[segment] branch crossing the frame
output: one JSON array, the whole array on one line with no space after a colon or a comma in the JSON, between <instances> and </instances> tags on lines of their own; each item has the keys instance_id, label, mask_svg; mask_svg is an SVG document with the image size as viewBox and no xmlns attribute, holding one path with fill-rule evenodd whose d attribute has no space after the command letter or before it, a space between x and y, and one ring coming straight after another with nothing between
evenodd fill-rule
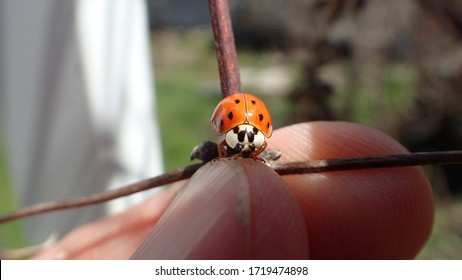
<instances>
[{"instance_id":1,"label":"branch crossing the frame","mask_svg":"<svg viewBox=\"0 0 462 280\"><path fill-rule=\"evenodd\" d=\"M272 167L279 175L290 175L352 170L382 168L424 165L433 165L462 164L462 151L449 151L445 152L432 152L405 154L386 155L367 157L337 159L317 160L301 162L273 163ZM0 224L17 219L45 213L52 211L81 207L104 202L117 198L171 183L190 178L203 164L195 164L182 168L133 184L117 189L104 192L90 196L73 198L61 201L44 203L31 206L6 214L0 216Z\"/></svg>"}]
</instances>

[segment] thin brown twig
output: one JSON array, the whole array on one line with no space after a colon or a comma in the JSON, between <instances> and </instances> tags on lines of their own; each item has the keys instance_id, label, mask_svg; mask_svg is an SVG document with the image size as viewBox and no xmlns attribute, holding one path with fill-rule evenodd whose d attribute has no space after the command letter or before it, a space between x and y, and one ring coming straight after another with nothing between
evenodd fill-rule
<instances>
[{"instance_id":1,"label":"thin brown twig","mask_svg":"<svg viewBox=\"0 0 462 280\"><path fill-rule=\"evenodd\" d=\"M234 42L234 38L227 0L209 0L209 5L212 27L214 35L220 78L221 89L223 98L237 92L241 92L241 85L236 50Z\"/></svg>"},{"instance_id":2,"label":"thin brown twig","mask_svg":"<svg viewBox=\"0 0 462 280\"><path fill-rule=\"evenodd\" d=\"M17 211L5 214L0 216L0 224L6 222L17 219L44 213L57 210L62 210L72 208L76 208L105 202L110 200L146 190L161 186L181 180L190 178L203 164L195 164L169 172L163 174L158 176L120 188L107 191L88 196L72 198L64 200L42 203L26 207Z\"/></svg>"},{"instance_id":3,"label":"thin brown twig","mask_svg":"<svg viewBox=\"0 0 462 280\"><path fill-rule=\"evenodd\" d=\"M304 174L326 172L352 170L394 167L412 166L421 165L462 164L462 151L449 151L445 152L431 152L377 156L339 159L317 160L301 162L275 163L273 168L278 174L283 175ZM159 176L114 190L104 192L86 197L73 198L61 201L51 202L34 205L9 213L0 216L0 224L17 219L40 214L52 211L81 207L104 202L120 197L189 178L204 164L195 164L169 172Z\"/></svg>"},{"instance_id":4,"label":"thin brown twig","mask_svg":"<svg viewBox=\"0 0 462 280\"><path fill-rule=\"evenodd\" d=\"M401 154L377 156L353 158L318 160L303 162L291 162L280 164L275 167L275 171L280 175L302 174L339 171L354 170L381 168L386 168L410 166L425 165L433 165L462 164L462 151L447 151L445 152L428 152L405 154Z\"/></svg>"}]
</instances>

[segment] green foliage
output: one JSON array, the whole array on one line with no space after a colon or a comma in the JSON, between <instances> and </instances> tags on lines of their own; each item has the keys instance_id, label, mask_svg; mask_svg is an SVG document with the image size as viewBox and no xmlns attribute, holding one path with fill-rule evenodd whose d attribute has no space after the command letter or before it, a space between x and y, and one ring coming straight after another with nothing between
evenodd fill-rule
<instances>
[{"instance_id":1,"label":"green foliage","mask_svg":"<svg viewBox=\"0 0 462 280\"><path fill-rule=\"evenodd\" d=\"M0 213L4 213L9 212L14 210L19 206L16 202L9 173L7 164L7 160L4 142L4 137L0 136ZM17 248L25 245L25 241L22 226L20 221L15 221L0 226L0 248ZM0 129L2 129L1 125Z\"/></svg>"},{"instance_id":2,"label":"green foliage","mask_svg":"<svg viewBox=\"0 0 462 280\"><path fill-rule=\"evenodd\" d=\"M460 219L462 215L462 200L458 200L449 202L450 201L438 201L436 209L435 221L432 234L427 243L417 257L419 259L460 259L461 255L460 248L462 248L462 223Z\"/></svg>"}]
</instances>

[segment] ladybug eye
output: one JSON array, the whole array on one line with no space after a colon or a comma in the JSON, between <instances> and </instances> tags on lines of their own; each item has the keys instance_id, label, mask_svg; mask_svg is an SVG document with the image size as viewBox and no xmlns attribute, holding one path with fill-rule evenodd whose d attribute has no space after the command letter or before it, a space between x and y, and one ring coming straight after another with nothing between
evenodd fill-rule
<instances>
[{"instance_id":1,"label":"ladybug eye","mask_svg":"<svg viewBox=\"0 0 462 280\"><path fill-rule=\"evenodd\" d=\"M259 114L259 120L262 121L263 119L263 115L261 114Z\"/></svg>"},{"instance_id":2,"label":"ladybug eye","mask_svg":"<svg viewBox=\"0 0 462 280\"><path fill-rule=\"evenodd\" d=\"M239 142L243 142L245 139L246 132L244 129L243 131L239 131L237 135L238 136L238 140Z\"/></svg>"},{"instance_id":3,"label":"ladybug eye","mask_svg":"<svg viewBox=\"0 0 462 280\"><path fill-rule=\"evenodd\" d=\"M228 115L227 114L229 120L232 120L233 118L233 113L231 112L229 112Z\"/></svg>"},{"instance_id":4,"label":"ladybug eye","mask_svg":"<svg viewBox=\"0 0 462 280\"><path fill-rule=\"evenodd\" d=\"M251 144L252 143L254 142L254 134L253 133L249 131L247 134L248 140Z\"/></svg>"}]
</instances>

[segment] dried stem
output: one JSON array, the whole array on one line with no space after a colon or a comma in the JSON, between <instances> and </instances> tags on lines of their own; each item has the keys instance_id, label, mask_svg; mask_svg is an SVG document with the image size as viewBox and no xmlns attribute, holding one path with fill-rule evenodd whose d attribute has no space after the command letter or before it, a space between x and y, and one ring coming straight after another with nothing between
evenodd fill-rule
<instances>
[{"instance_id":1,"label":"dried stem","mask_svg":"<svg viewBox=\"0 0 462 280\"><path fill-rule=\"evenodd\" d=\"M410 166L425 165L462 164L462 151L449 151L445 152L429 152L406 154L401 154L378 156L338 159L318 160L303 162L292 162L280 164L275 167L275 171L280 175L302 174L338 171L383 168Z\"/></svg>"},{"instance_id":2,"label":"dried stem","mask_svg":"<svg viewBox=\"0 0 462 280\"><path fill-rule=\"evenodd\" d=\"M281 175L306 174L313 173L339 171L392 167L414 166L418 165L457 164L462 164L462 151L449 151L447 152L434 152L390 155L353 158L321 160L317 160L302 162L275 163L274 170ZM108 191L90 196L74 198L61 201L44 203L31 206L0 216L0 223L4 223L13 220L21 218L40 214L56 210L81 207L104 202L120 197L175 182L181 180L190 178L203 164L197 164L178 169L147 180L114 190Z\"/></svg>"},{"instance_id":3,"label":"dried stem","mask_svg":"<svg viewBox=\"0 0 462 280\"><path fill-rule=\"evenodd\" d=\"M234 93L241 92L241 88L239 70L236 51L234 42L234 38L227 0L209 0L209 5L211 20L214 36L220 77L221 89L223 98Z\"/></svg>"},{"instance_id":4,"label":"dried stem","mask_svg":"<svg viewBox=\"0 0 462 280\"><path fill-rule=\"evenodd\" d=\"M146 190L178 181L189 178L203 165L201 164L195 164L169 172L163 174L149 179L120 188L95 194L90 196L73 198L60 201L55 201L33 205L14 212L3 215L0 216L0 224L9 221L16 219L35 215L57 210L62 210L72 208L76 208L100 203Z\"/></svg>"}]
</instances>

